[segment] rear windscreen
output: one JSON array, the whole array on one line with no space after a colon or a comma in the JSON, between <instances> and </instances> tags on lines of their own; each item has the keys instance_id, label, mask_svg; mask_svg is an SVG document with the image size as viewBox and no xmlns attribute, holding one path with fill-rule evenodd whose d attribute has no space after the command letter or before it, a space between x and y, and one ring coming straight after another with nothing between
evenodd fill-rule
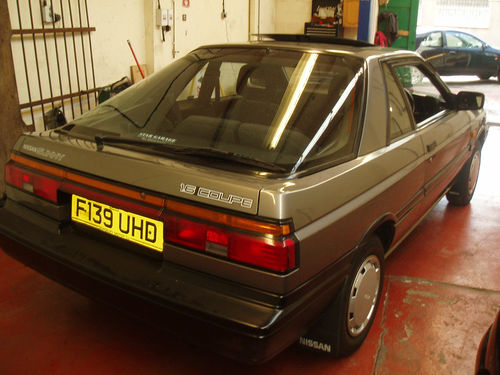
<instances>
[{"instance_id":1,"label":"rear windscreen","mask_svg":"<svg viewBox=\"0 0 500 375\"><path fill-rule=\"evenodd\" d=\"M242 48L228 48L200 49L177 61L104 103L73 122L74 130L86 128L85 134L93 131L129 139L136 139L176 147L219 151L227 155L237 155L260 162L277 165L289 173L303 170L312 166L336 163L354 156L363 87L363 61L350 55L295 51L279 49L250 47Z\"/></svg>"}]
</instances>

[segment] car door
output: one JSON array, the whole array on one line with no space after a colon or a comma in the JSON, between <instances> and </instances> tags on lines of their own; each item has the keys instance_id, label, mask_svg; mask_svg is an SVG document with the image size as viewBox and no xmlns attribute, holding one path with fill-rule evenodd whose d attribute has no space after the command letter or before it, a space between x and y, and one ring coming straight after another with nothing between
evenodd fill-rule
<instances>
[{"instance_id":1,"label":"car door","mask_svg":"<svg viewBox=\"0 0 500 375\"><path fill-rule=\"evenodd\" d=\"M474 36L464 33L460 33L461 38L465 41L466 45L465 49L467 50L470 55L470 65L468 71L469 74L477 75L485 77L497 74L498 58L496 54L489 52L487 44Z\"/></svg>"},{"instance_id":2,"label":"car door","mask_svg":"<svg viewBox=\"0 0 500 375\"><path fill-rule=\"evenodd\" d=\"M487 45L479 39L469 34L453 31L447 31L445 34L445 49L446 53L445 58L445 64L450 73L468 75L476 75L484 77L488 77L497 73L497 56L486 51Z\"/></svg>"},{"instance_id":3,"label":"car door","mask_svg":"<svg viewBox=\"0 0 500 375\"><path fill-rule=\"evenodd\" d=\"M442 73L446 73L444 69L445 68L444 63L445 59L444 58L443 34L441 31L435 31L427 34L423 37L416 51L419 52L423 58L427 60L438 72Z\"/></svg>"},{"instance_id":4,"label":"car door","mask_svg":"<svg viewBox=\"0 0 500 375\"><path fill-rule=\"evenodd\" d=\"M382 64L385 81L388 119L387 126L387 146L384 155L388 163L386 167L397 165L400 169L391 178L398 174L404 175L388 192L386 205L397 216L396 232L394 238L396 244L411 228L425 212L419 203L424 199L424 193L425 163L423 159L425 152L422 142L421 137L417 134L412 116L411 105L389 62Z\"/></svg>"},{"instance_id":5,"label":"car door","mask_svg":"<svg viewBox=\"0 0 500 375\"><path fill-rule=\"evenodd\" d=\"M449 31L444 33L444 65L446 70L446 74L469 74L473 51L473 49L467 47L467 43L464 39L462 33Z\"/></svg>"},{"instance_id":6,"label":"car door","mask_svg":"<svg viewBox=\"0 0 500 375\"><path fill-rule=\"evenodd\" d=\"M393 66L394 70L401 84L411 97L414 103L413 115L416 125L417 132L421 138L425 149L425 176L424 181L425 201L424 206L429 207L443 194L468 156L467 147L471 138L470 126L468 118L464 113L453 110L453 106L449 101L451 97L448 90L430 71L423 63L415 61Z\"/></svg>"}]
</instances>

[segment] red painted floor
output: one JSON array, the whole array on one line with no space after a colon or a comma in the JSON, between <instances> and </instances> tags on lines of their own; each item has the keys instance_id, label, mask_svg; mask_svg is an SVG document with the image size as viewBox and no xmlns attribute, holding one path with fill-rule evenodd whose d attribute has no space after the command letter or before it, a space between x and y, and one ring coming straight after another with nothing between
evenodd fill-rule
<instances>
[{"instance_id":1,"label":"red painted floor","mask_svg":"<svg viewBox=\"0 0 500 375\"><path fill-rule=\"evenodd\" d=\"M299 374L472 374L478 343L500 308L500 263L498 253L500 241L500 181L497 164L500 159L500 127L492 127L483 152L482 168L476 194L470 206L465 208L450 207L444 199L388 260L383 300L378 310L375 323L365 343L358 352L346 359L334 360L293 346L268 363L261 366L246 366L217 356L168 337L152 328L81 296L39 275L0 252L0 375L34 374L91 374L95 375L134 374Z\"/></svg>"}]
</instances>

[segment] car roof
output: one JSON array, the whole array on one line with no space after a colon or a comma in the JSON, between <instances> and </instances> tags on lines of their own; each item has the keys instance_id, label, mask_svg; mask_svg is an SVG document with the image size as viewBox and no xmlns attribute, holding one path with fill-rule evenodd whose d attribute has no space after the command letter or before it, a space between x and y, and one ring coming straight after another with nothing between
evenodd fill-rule
<instances>
[{"instance_id":1,"label":"car roof","mask_svg":"<svg viewBox=\"0 0 500 375\"><path fill-rule=\"evenodd\" d=\"M436 32L451 32L463 34L470 35L478 39L481 39L475 35L465 31L453 29L432 29L434 30L430 30L423 32L417 34L417 37L421 36L425 36Z\"/></svg>"},{"instance_id":2,"label":"car roof","mask_svg":"<svg viewBox=\"0 0 500 375\"><path fill-rule=\"evenodd\" d=\"M260 40L238 43L229 43L201 46L198 48L255 47L268 47L304 51L309 51L314 50L323 52L344 53L355 55L364 59L397 55L400 56L420 56L412 51L382 47L356 40L339 38L319 37L289 34L266 34L259 37L269 38L266 40Z\"/></svg>"}]
</instances>

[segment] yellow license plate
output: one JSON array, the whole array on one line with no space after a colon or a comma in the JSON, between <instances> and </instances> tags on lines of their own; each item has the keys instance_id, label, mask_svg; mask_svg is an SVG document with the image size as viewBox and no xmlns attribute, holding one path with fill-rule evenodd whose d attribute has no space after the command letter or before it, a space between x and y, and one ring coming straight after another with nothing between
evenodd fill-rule
<instances>
[{"instance_id":1,"label":"yellow license plate","mask_svg":"<svg viewBox=\"0 0 500 375\"><path fill-rule=\"evenodd\" d=\"M72 201L71 216L74 221L84 224L112 235L141 245L152 249L159 252L163 252L163 222L132 213L97 202L88 199L77 195L72 195Z\"/></svg>"}]
</instances>

